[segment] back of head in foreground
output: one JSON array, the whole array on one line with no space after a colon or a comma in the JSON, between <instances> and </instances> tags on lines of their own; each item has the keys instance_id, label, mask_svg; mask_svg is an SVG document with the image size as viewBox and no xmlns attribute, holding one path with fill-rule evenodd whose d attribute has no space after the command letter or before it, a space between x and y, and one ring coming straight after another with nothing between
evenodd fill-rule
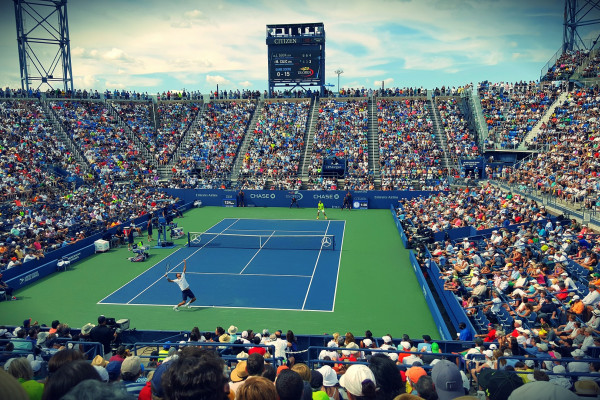
<instances>
[{"instance_id":1,"label":"back of head in foreground","mask_svg":"<svg viewBox=\"0 0 600 400\"><path fill-rule=\"evenodd\" d=\"M224 365L223 361L219 358L215 357L200 357L190 356L188 357L181 357L174 361L169 369L164 374L162 378L162 386L165 400L227 400L227 394L225 390L228 384L227 380L223 373Z\"/></svg>"},{"instance_id":2,"label":"back of head in foreground","mask_svg":"<svg viewBox=\"0 0 600 400\"><path fill-rule=\"evenodd\" d=\"M77 360L63 365L51 375L49 377L44 389L42 400L57 400L66 394L79 383L85 380L93 379L101 382L101 378L96 370L91 364L84 360Z\"/></svg>"},{"instance_id":3,"label":"back of head in foreground","mask_svg":"<svg viewBox=\"0 0 600 400\"><path fill-rule=\"evenodd\" d=\"M251 376L236 390L236 400L278 400L278 396L274 383L265 377Z\"/></svg>"},{"instance_id":4,"label":"back of head in foreground","mask_svg":"<svg viewBox=\"0 0 600 400\"><path fill-rule=\"evenodd\" d=\"M300 375L296 372L289 369L283 369L279 374L276 379L275 383L275 387L280 400L301 400L304 388L304 383Z\"/></svg>"},{"instance_id":5,"label":"back of head in foreground","mask_svg":"<svg viewBox=\"0 0 600 400\"><path fill-rule=\"evenodd\" d=\"M18 380L6 372L2 369L0 369L0 391L1 397L13 400L29 400L29 396Z\"/></svg>"},{"instance_id":6,"label":"back of head in foreground","mask_svg":"<svg viewBox=\"0 0 600 400\"><path fill-rule=\"evenodd\" d=\"M113 385L91 379L80 382L59 400L97 400L101 399L122 400L131 400L131 396L126 393L120 385Z\"/></svg>"}]
</instances>

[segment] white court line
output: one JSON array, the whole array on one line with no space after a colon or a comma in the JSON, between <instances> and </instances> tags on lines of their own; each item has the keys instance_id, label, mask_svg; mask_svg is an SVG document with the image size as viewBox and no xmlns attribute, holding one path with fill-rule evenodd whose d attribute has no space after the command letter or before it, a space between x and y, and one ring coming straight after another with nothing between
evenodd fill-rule
<instances>
[{"instance_id":1,"label":"white court line","mask_svg":"<svg viewBox=\"0 0 600 400\"><path fill-rule=\"evenodd\" d=\"M339 275L341 263L341 259L343 250L343 244L345 232L345 225L346 221L344 221L340 251L338 258L338 265L334 293L334 297L332 307L332 311L336 310L335 309L335 301L337 293Z\"/></svg>"},{"instance_id":2,"label":"white court line","mask_svg":"<svg viewBox=\"0 0 600 400\"><path fill-rule=\"evenodd\" d=\"M316 235L323 235L324 232L322 231L308 230L310 231L290 230L274 230L274 232L287 232L300 233L298 232L305 233L312 233ZM229 231L250 232L269 232L273 230L265 229L230 229ZM291 235L289 236L293 236L295 235ZM221 232L224 233L226 232Z\"/></svg>"},{"instance_id":3,"label":"white court line","mask_svg":"<svg viewBox=\"0 0 600 400\"><path fill-rule=\"evenodd\" d=\"M305 310L297 309L276 308L256 307L227 306L203 305L195 305L191 308L208 308L231 309L237 309L260 310L287 311L308 312L321 312L330 313L334 310L317 310L303 309ZM172 307L171 305L159 304L135 304L113 303L101 303L106 305L135 306L141 306L164 307Z\"/></svg>"},{"instance_id":4,"label":"white court line","mask_svg":"<svg viewBox=\"0 0 600 400\"><path fill-rule=\"evenodd\" d=\"M139 293L134 297L125 304L129 304L142 294L153 286L163 278L165 276L161 276L160 278ZM192 256L198 252L200 251L213 240L217 238L220 235L218 234L215 236L205 244L195 251L186 257L186 259ZM229 227L234 224L238 222L236 219L231 225L224 229L230 228ZM176 267L184 262L182 260L180 263L176 264ZM175 268L171 269L172 270Z\"/></svg>"},{"instance_id":5,"label":"white court line","mask_svg":"<svg viewBox=\"0 0 600 400\"><path fill-rule=\"evenodd\" d=\"M104 297L104 298L97 302L97 304L112 304L110 303L102 303L105 299L109 297L118 291L126 286L130 283L138 278L144 274L150 271L159 264L170 257L178 251L183 249L185 247L181 247L175 251L156 263L152 266L139 274L126 283L121 286L108 295ZM223 221L224 220L221 220L209 228L210 229L214 228L217 225ZM115 304L119 304L121 303L117 303Z\"/></svg>"},{"instance_id":6,"label":"white court line","mask_svg":"<svg viewBox=\"0 0 600 400\"><path fill-rule=\"evenodd\" d=\"M318 256L314 266L312 274L306 293L304 301L302 306L302 310L305 310L304 309L307 299L312 283L320 257L320 256L322 252L323 244L321 244L321 248L319 250ZM326 236L331 222L330 220L327 224L327 228L326 229L325 234Z\"/></svg>"},{"instance_id":7,"label":"white court line","mask_svg":"<svg viewBox=\"0 0 600 400\"><path fill-rule=\"evenodd\" d=\"M254 276L277 277L295 277L310 278L310 275L305 275L283 274L259 274L253 273L255 274L244 274L244 276ZM193 275L221 275L238 276L241 274L237 273L231 273L211 272L190 272L186 274Z\"/></svg>"},{"instance_id":8,"label":"white court line","mask_svg":"<svg viewBox=\"0 0 600 400\"><path fill-rule=\"evenodd\" d=\"M273 231L269 237L267 239L260 247L253 256L243 269L240 271L239 275L242 275L245 270L262 249L266 243L270 240L273 235L274 235L275 231Z\"/></svg>"},{"instance_id":9,"label":"white court line","mask_svg":"<svg viewBox=\"0 0 600 400\"><path fill-rule=\"evenodd\" d=\"M268 219L260 218L262 219L252 218L238 218L238 220L245 220L266 221L300 221L305 222L324 223L325 221L326 220L300 219L283 219L279 218L273 219ZM347 220L337 219L335 220L327 220L330 221L345 221ZM224 218L224 220L229 219L234 219L232 218Z\"/></svg>"}]
</instances>

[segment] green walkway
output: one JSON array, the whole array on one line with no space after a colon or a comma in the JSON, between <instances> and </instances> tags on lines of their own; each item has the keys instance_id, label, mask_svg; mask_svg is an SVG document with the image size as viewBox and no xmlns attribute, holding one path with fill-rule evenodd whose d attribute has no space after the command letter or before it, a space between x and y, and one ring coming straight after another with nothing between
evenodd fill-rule
<instances>
[{"instance_id":1,"label":"green walkway","mask_svg":"<svg viewBox=\"0 0 600 400\"><path fill-rule=\"evenodd\" d=\"M213 330L218 324L227 328L231 323L242 329L291 329L297 334L318 334L350 331L360 337L368 328L377 336L389 334L396 338L406 333L415 338L427 333L434 337L440 337L408 259L408 251L404 249L389 210L366 210L344 211L333 209L327 211L330 219L347 221L334 312L319 312L198 308L177 313L168 307L101 305L96 303L175 250L150 249L151 257L144 263L132 263L125 259L132 254L124 247L91 257L73 266L69 271L54 274L17 292L18 301L0 303L0 323L21 325L24 319L30 317L48 325L54 318L78 328L89 322L95 323L98 315L103 314L110 317L131 319L131 328L144 329L189 330L196 325L202 330ZM315 219L315 209L255 208L232 208L206 207L188 211L184 218L175 220L186 231L203 231L225 218ZM269 291L268 287L247 289ZM176 242L183 245L187 238Z\"/></svg>"}]
</instances>

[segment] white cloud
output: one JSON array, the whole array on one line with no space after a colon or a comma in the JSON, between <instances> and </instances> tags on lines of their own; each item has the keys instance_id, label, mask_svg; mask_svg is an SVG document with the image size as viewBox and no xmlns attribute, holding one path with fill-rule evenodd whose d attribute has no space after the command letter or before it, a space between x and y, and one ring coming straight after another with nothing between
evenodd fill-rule
<instances>
[{"instance_id":1,"label":"white cloud","mask_svg":"<svg viewBox=\"0 0 600 400\"><path fill-rule=\"evenodd\" d=\"M393 84L394 80L395 79L390 77L383 80L383 84L384 83L386 87L388 87ZM381 86L382 82L381 80L377 80L379 81L375 81L372 83L376 86Z\"/></svg>"},{"instance_id":2,"label":"white cloud","mask_svg":"<svg viewBox=\"0 0 600 400\"><path fill-rule=\"evenodd\" d=\"M131 63L135 61L132 57L127 54L124 50L117 48L112 48L111 50L103 54L103 58L107 60L116 61L120 61L128 63Z\"/></svg>"},{"instance_id":3,"label":"white cloud","mask_svg":"<svg viewBox=\"0 0 600 400\"><path fill-rule=\"evenodd\" d=\"M247 81L238 82L238 85L242 87L247 88L251 86L252 86L252 82L245 80Z\"/></svg>"},{"instance_id":4,"label":"white cloud","mask_svg":"<svg viewBox=\"0 0 600 400\"><path fill-rule=\"evenodd\" d=\"M223 77L218 75L207 75L206 78L206 82L210 84L228 85L232 82Z\"/></svg>"},{"instance_id":5,"label":"white cloud","mask_svg":"<svg viewBox=\"0 0 600 400\"><path fill-rule=\"evenodd\" d=\"M427 70L431 71L436 70L440 70L448 68L454 66L454 62L451 58L447 57L426 57L416 54L405 56L405 64L404 68L410 70Z\"/></svg>"},{"instance_id":6,"label":"white cloud","mask_svg":"<svg viewBox=\"0 0 600 400\"><path fill-rule=\"evenodd\" d=\"M105 83L105 87L108 89L124 89L128 87L125 83L119 82L112 82L106 81Z\"/></svg>"},{"instance_id":7,"label":"white cloud","mask_svg":"<svg viewBox=\"0 0 600 400\"><path fill-rule=\"evenodd\" d=\"M189 19L196 19L194 20L202 19L206 19L206 18L205 14L201 11L196 9L193 10L184 12L184 17L188 18Z\"/></svg>"},{"instance_id":8,"label":"white cloud","mask_svg":"<svg viewBox=\"0 0 600 400\"><path fill-rule=\"evenodd\" d=\"M97 88L99 82L94 75L86 75L84 76L74 76L73 80L74 86L74 87L79 88Z\"/></svg>"}]
</instances>

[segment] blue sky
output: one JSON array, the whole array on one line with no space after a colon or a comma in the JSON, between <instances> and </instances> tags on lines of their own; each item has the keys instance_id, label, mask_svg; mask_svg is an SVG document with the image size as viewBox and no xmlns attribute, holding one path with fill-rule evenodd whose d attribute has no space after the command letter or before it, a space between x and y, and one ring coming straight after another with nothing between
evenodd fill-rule
<instances>
[{"instance_id":1,"label":"blue sky","mask_svg":"<svg viewBox=\"0 0 600 400\"><path fill-rule=\"evenodd\" d=\"M336 68L344 69L340 82L343 87L380 87L382 79L389 86L420 86L428 88L444 85L454 86L483 80L500 81L537 80L540 70L561 45L564 1L558 0L405 0L339 1L321 0L289 1L171 0L69 0L68 8L74 82L76 87L102 90L123 88L151 93L181 89L206 91L213 90L218 83L220 89L267 89L267 47L265 43L266 24L313 22L324 22L326 34L326 82L337 85ZM0 87L20 87L18 53L12 1L1 0L0 12Z\"/></svg>"}]
</instances>

